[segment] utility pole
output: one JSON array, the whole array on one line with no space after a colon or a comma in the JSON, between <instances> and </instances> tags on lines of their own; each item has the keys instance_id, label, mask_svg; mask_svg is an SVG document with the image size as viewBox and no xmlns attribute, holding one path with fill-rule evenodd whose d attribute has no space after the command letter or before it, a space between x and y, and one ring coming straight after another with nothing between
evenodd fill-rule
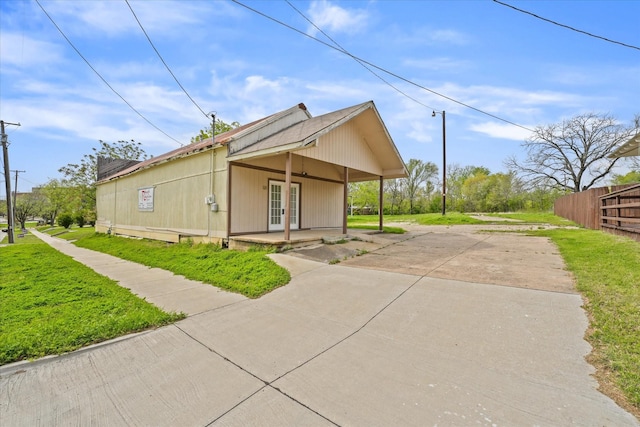
<instances>
[{"instance_id":1,"label":"utility pole","mask_svg":"<svg viewBox=\"0 0 640 427\"><path fill-rule=\"evenodd\" d=\"M8 239L9 243L14 243L14 222L12 201L11 194L11 188L9 163L8 152L8 145L7 136L5 132L5 124L10 125L20 126L20 123L10 123L0 120L0 140L2 144L4 163L4 169L7 205L8 231Z\"/></svg>"},{"instance_id":2,"label":"utility pole","mask_svg":"<svg viewBox=\"0 0 640 427\"><path fill-rule=\"evenodd\" d=\"M21 173L26 173L26 171L22 170L14 170L15 174L15 182L13 196L14 194L13 202L13 206L14 212L13 210L14 226L15 224L15 211L17 204L17 199L18 179L18 174Z\"/></svg>"},{"instance_id":3,"label":"utility pole","mask_svg":"<svg viewBox=\"0 0 640 427\"><path fill-rule=\"evenodd\" d=\"M439 112L433 111L432 116L433 118L439 113L442 117L442 151L443 157L442 193L442 215L444 216L446 213L446 114L444 110Z\"/></svg>"}]
</instances>

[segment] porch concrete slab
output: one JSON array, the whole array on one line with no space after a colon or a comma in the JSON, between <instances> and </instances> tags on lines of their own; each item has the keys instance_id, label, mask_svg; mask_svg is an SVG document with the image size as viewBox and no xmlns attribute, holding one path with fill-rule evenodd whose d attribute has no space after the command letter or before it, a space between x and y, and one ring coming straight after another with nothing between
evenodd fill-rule
<instances>
[{"instance_id":1,"label":"porch concrete slab","mask_svg":"<svg viewBox=\"0 0 640 427\"><path fill-rule=\"evenodd\" d=\"M391 258L389 255L381 254L376 251L357 258L353 258L341 261L341 265L362 268L392 272L409 274L421 276L426 275L442 265L443 259L435 257L427 258L423 255L412 253L397 254Z\"/></svg>"},{"instance_id":2,"label":"porch concrete slab","mask_svg":"<svg viewBox=\"0 0 640 427\"><path fill-rule=\"evenodd\" d=\"M18 370L8 371L6 367L0 368L0 413L3 426L63 425L148 426L175 425L206 425L263 387L264 383L225 360L193 340L174 325L113 343L106 344L60 357L26 365Z\"/></svg>"},{"instance_id":3,"label":"porch concrete slab","mask_svg":"<svg viewBox=\"0 0 640 427\"><path fill-rule=\"evenodd\" d=\"M215 421L214 425L221 427L226 426L230 427L243 426L302 426L313 427L332 426L333 424L319 414L277 391L271 387L265 387L249 399L245 401L220 418Z\"/></svg>"},{"instance_id":4,"label":"porch concrete slab","mask_svg":"<svg viewBox=\"0 0 640 427\"><path fill-rule=\"evenodd\" d=\"M572 277L568 273L556 247L546 238L513 233L488 233L473 229L465 229L460 227L451 230L423 233L393 245L386 246L362 256L345 260L342 265L368 268L396 272L403 272L457 280L572 293L576 292Z\"/></svg>"},{"instance_id":5,"label":"porch concrete slab","mask_svg":"<svg viewBox=\"0 0 640 427\"><path fill-rule=\"evenodd\" d=\"M265 381L270 382L304 363L353 333L420 278L414 276L330 266L325 266L297 276L287 287L279 288L257 300L252 300L189 318L181 323L181 328L202 343L213 348L222 355Z\"/></svg>"},{"instance_id":6,"label":"porch concrete slab","mask_svg":"<svg viewBox=\"0 0 640 427\"><path fill-rule=\"evenodd\" d=\"M274 382L273 386L339 425L395 425L412 426L435 425L522 425L638 426L638 421L596 390L597 384L591 376L593 369L583 358L591 350L582 337L588 323L578 295L547 292L429 278L423 278L357 333L295 370Z\"/></svg>"}]
</instances>

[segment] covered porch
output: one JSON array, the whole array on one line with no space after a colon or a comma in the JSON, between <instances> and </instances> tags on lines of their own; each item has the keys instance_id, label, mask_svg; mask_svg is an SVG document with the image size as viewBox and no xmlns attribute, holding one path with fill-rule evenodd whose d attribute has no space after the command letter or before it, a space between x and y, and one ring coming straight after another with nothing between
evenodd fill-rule
<instances>
[{"instance_id":1,"label":"covered porch","mask_svg":"<svg viewBox=\"0 0 640 427\"><path fill-rule=\"evenodd\" d=\"M268 244L280 247L308 244L322 241L322 236L339 234L348 236L347 225L348 187L350 182L379 181L379 231L383 225L382 211L385 179L406 177L406 168L373 103L366 103L302 121L248 145L229 143L228 216L228 235L229 248L249 244Z\"/></svg>"}]
</instances>

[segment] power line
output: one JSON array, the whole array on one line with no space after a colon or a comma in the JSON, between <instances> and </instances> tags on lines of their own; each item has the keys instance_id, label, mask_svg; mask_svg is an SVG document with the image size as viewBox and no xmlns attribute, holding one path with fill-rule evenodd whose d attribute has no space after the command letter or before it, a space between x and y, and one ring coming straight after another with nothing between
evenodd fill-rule
<instances>
[{"instance_id":1,"label":"power line","mask_svg":"<svg viewBox=\"0 0 640 427\"><path fill-rule=\"evenodd\" d=\"M189 94L177 78L165 61L151 40L148 34L138 18L136 14L132 8L128 0L124 0L127 4L133 15L150 44L168 71L185 94L191 101L202 113L205 117L209 118L209 116L195 101Z\"/></svg>"},{"instance_id":2,"label":"power line","mask_svg":"<svg viewBox=\"0 0 640 427\"><path fill-rule=\"evenodd\" d=\"M230 0L233 2L251 11L300 34L339 52L351 57L355 60L363 63L409 84L460 105L495 119L531 132L535 131L524 126L500 117L480 109L421 85L399 75L393 72L372 63L362 58L356 56L346 51L336 47L324 41L310 35L292 26L263 13L244 4L238 0Z\"/></svg>"},{"instance_id":3,"label":"power line","mask_svg":"<svg viewBox=\"0 0 640 427\"><path fill-rule=\"evenodd\" d=\"M527 14L536 18L567 29L595 38L608 42L616 44L633 49L640 50L640 47L628 44L613 40L584 31L540 16L531 12L521 9L509 4L502 2L498 0L492 0L496 3L510 8L522 13Z\"/></svg>"},{"instance_id":4,"label":"power line","mask_svg":"<svg viewBox=\"0 0 640 427\"><path fill-rule=\"evenodd\" d=\"M38 5L56 28L68 43L75 51L84 61L91 69L107 86L113 92L128 106L137 114L149 124L157 130L183 147L184 144L176 139L169 135L153 123L143 115L136 109L121 95L109 84L106 80L89 62L76 47L65 34L48 13L40 3L39 0L35 0Z\"/></svg>"},{"instance_id":5,"label":"power line","mask_svg":"<svg viewBox=\"0 0 640 427\"><path fill-rule=\"evenodd\" d=\"M359 64L366 69L372 74L386 84L402 95L411 100L431 110L438 110L425 104L409 95L398 88L391 83L386 80L381 76L370 68L365 64L351 55L336 41L320 28L292 4L289 0L285 0L289 6L295 10L299 14L308 22L338 47L340 51L350 56Z\"/></svg>"}]
</instances>

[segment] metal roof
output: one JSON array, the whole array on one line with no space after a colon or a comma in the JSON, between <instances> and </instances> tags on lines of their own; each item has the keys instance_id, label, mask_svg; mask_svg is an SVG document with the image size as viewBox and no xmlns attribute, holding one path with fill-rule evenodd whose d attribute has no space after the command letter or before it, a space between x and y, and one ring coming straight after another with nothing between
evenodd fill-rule
<instances>
[{"instance_id":1,"label":"metal roof","mask_svg":"<svg viewBox=\"0 0 640 427\"><path fill-rule=\"evenodd\" d=\"M640 156L640 134L637 134L628 141L620 146L612 153L607 157L614 158Z\"/></svg>"}]
</instances>

